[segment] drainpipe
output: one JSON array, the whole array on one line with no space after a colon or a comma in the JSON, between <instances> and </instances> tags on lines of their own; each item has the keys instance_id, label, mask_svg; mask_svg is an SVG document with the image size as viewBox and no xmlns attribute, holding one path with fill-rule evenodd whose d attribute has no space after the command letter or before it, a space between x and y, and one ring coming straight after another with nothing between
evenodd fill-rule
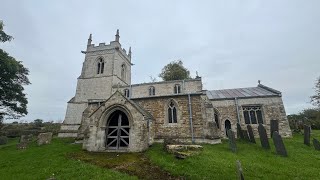
<instances>
[{"instance_id":1,"label":"drainpipe","mask_svg":"<svg viewBox=\"0 0 320 180\"><path fill-rule=\"evenodd\" d=\"M185 80L182 80L182 88L183 92L181 93L185 93Z\"/></svg>"},{"instance_id":2,"label":"drainpipe","mask_svg":"<svg viewBox=\"0 0 320 180\"><path fill-rule=\"evenodd\" d=\"M238 100L235 96L235 100L234 98L236 107L237 119L238 123L240 124L240 117L238 104Z\"/></svg>"},{"instance_id":3,"label":"drainpipe","mask_svg":"<svg viewBox=\"0 0 320 180\"><path fill-rule=\"evenodd\" d=\"M192 115L192 111L191 100L190 93L188 93L188 98L189 110L189 114L190 128L191 132L192 142L194 145L194 135L193 128Z\"/></svg>"},{"instance_id":4,"label":"drainpipe","mask_svg":"<svg viewBox=\"0 0 320 180\"><path fill-rule=\"evenodd\" d=\"M132 85L130 84L129 99L133 98L132 97Z\"/></svg>"}]
</instances>

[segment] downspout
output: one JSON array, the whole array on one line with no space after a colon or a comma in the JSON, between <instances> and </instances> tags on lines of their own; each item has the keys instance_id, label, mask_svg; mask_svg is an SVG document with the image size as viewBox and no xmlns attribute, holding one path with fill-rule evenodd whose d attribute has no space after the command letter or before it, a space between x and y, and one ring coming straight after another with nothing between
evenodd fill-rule
<instances>
[{"instance_id":1,"label":"downspout","mask_svg":"<svg viewBox=\"0 0 320 180\"><path fill-rule=\"evenodd\" d=\"M189 111L189 116L190 128L191 132L192 142L194 145L194 135L193 128L192 115L192 111L191 100L190 93L188 93L188 97Z\"/></svg>"},{"instance_id":2,"label":"downspout","mask_svg":"<svg viewBox=\"0 0 320 180\"><path fill-rule=\"evenodd\" d=\"M132 97L132 85L130 84L129 99L133 98Z\"/></svg>"},{"instance_id":3,"label":"downspout","mask_svg":"<svg viewBox=\"0 0 320 180\"><path fill-rule=\"evenodd\" d=\"M185 93L185 80L183 80L182 83L182 88L183 92L181 93Z\"/></svg>"},{"instance_id":4,"label":"downspout","mask_svg":"<svg viewBox=\"0 0 320 180\"><path fill-rule=\"evenodd\" d=\"M240 117L238 104L238 100L235 96L235 100L234 98L236 107L237 119L237 121L240 125Z\"/></svg>"}]
</instances>

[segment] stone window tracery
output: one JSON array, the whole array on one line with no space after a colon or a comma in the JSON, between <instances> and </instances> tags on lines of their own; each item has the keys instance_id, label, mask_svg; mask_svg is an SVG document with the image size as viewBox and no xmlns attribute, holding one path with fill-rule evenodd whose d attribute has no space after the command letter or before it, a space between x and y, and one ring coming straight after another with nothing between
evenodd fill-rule
<instances>
[{"instance_id":1,"label":"stone window tracery","mask_svg":"<svg viewBox=\"0 0 320 180\"><path fill-rule=\"evenodd\" d=\"M97 74L103 74L104 70L104 62L102 58L99 58L99 60L97 66Z\"/></svg>"},{"instance_id":2,"label":"stone window tracery","mask_svg":"<svg viewBox=\"0 0 320 180\"><path fill-rule=\"evenodd\" d=\"M174 94L180 94L181 92L181 86L178 84L177 83L174 87Z\"/></svg>"},{"instance_id":3,"label":"stone window tracery","mask_svg":"<svg viewBox=\"0 0 320 180\"><path fill-rule=\"evenodd\" d=\"M129 98L130 97L130 93L129 89L124 89L124 93L125 97Z\"/></svg>"},{"instance_id":4,"label":"stone window tracery","mask_svg":"<svg viewBox=\"0 0 320 180\"><path fill-rule=\"evenodd\" d=\"M243 113L246 125L247 124L255 124L259 123L263 124L263 122L262 111L261 106L244 106L242 107L243 109Z\"/></svg>"},{"instance_id":5,"label":"stone window tracery","mask_svg":"<svg viewBox=\"0 0 320 180\"><path fill-rule=\"evenodd\" d=\"M214 110L214 120L218 129L220 129L220 127L219 114L218 112L215 108Z\"/></svg>"},{"instance_id":6,"label":"stone window tracery","mask_svg":"<svg viewBox=\"0 0 320 180\"><path fill-rule=\"evenodd\" d=\"M122 64L121 67L121 79L124 80L126 79L126 68L125 64Z\"/></svg>"},{"instance_id":7,"label":"stone window tracery","mask_svg":"<svg viewBox=\"0 0 320 180\"><path fill-rule=\"evenodd\" d=\"M155 87L154 86L150 86L149 89L149 96L154 96L155 94Z\"/></svg>"},{"instance_id":8,"label":"stone window tracery","mask_svg":"<svg viewBox=\"0 0 320 180\"><path fill-rule=\"evenodd\" d=\"M172 100L169 104L168 111L168 122L171 123L177 123L177 109L175 104Z\"/></svg>"}]
</instances>

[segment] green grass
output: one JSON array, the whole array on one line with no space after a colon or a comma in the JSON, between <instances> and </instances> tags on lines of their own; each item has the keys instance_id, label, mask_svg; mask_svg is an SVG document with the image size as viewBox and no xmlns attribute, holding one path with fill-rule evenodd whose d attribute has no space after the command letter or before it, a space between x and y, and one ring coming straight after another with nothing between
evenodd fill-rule
<instances>
[{"instance_id":1,"label":"green grass","mask_svg":"<svg viewBox=\"0 0 320 180\"><path fill-rule=\"evenodd\" d=\"M269 141L272 148L271 150L265 150L261 148L259 139L256 140L258 144L252 144L244 142L237 142L238 150L236 154L232 153L228 146L228 142L223 140L223 144L215 145L204 145L204 151L199 155L191 157L184 160L179 160L173 157L173 155L162 152L162 144L156 144L148 150L147 155L153 163L168 171L174 175L181 175L187 177L187 179L236 179L236 160L240 160L243 168L245 179L320 179L320 151L315 150L312 145L309 147L303 144L303 135L295 135L294 138L284 139L284 142L288 153L288 157L283 157L276 155L272 140ZM313 131L313 137L320 138L320 131Z\"/></svg>"},{"instance_id":2,"label":"green grass","mask_svg":"<svg viewBox=\"0 0 320 180\"><path fill-rule=\"evenodd\" d=\"M47 179L54 176L57 179L138 179L135 177L131 177L128 175L112 170L93 165L80 161L67 158L66 154L72 152L78 152L82 151L80 145L71 144L72 141L65 139L53 139L53 141L50 145L38 146L33 142L27 150L16 150L17 139L11 139L7 145L0 145L0 179L34 179Z\"/></svg>"}]
</instances>

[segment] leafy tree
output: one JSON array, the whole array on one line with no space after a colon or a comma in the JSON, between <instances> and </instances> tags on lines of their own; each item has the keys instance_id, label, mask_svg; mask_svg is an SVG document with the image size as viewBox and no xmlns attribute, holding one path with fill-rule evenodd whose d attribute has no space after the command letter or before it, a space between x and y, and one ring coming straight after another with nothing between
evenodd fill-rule
<instances>
[{"instance_id":1,"label":"leafy tree","mask_svg":"<svg viewBox=\"0 0 320 180\"><path fill-rule=\"evenodd\" d=\"M287 116L291 129L302 129L304 124L310 125L312 128L313 129L320 129L320 108L309 108L311 109L306 109L301 112L297 114L289 115Z\"/></svg>"},{"instance_id":2,"label":"leafy tree","mask_svg":"<svg viewBox=\"0 0 320 180\"><path fill-rule=\"evenodd\" d=\"M26 96L23 92L24 88L23 85L27 85L30 84L27 76L29 73L28 69L23 66L21 62L12 57L6 52L0 48L0 126L4 118L8 118L14 119L18 118L27 114L27 104L28 102ZM2 21L0 21L0 42L11 41L12 37L6 34L3 30L4 25Z\"/></svg>"},{"instance_id":3,"label":"leafy tree","mask_svg":"<svg viewBox=\"0 0 320 180\"><path fill-rule=\"evenodd\" d=\"M316 94L312 96L311 97L311 102L315 105L319 107L320 107L320 77L319 77L316 82L315 87Z\"/></svg>"},{"instance_id":4,"label":"leafy tree","mask_svg":"<svg viewBox=\"0 0 320 180\"><path fill-rule=\"evenodd\" d=\"M42 126L43 122L43 120L41 119L38 119L34 120L34 122L35 126L40 127Z\"/></svg>"},{"instance_id":5,"label":"leafy tree","mask_svg":"<svg viewBox=\"0 0 320 180\"><path fill-rule=\"evenodd\" d=\"M183 66L183 62L180 60L176 61L173 61L165 66L162 70L161 74L159 74L159 78L160 77L165 81L177 80L190 79L190 71Z\"/></svg>"}]
</instances>

